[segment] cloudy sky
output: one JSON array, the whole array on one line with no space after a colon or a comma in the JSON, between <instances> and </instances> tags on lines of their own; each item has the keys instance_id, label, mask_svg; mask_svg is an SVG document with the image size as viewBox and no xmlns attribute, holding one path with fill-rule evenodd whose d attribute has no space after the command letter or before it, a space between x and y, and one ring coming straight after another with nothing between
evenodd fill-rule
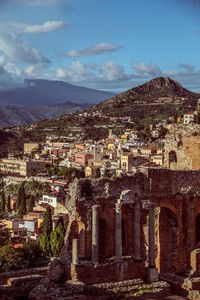
<instances>
[{"instance_id":1,"label":"cloudy sky","mask_svg":"<svg viewBox=\"0 0 200 300\"><path fill-rule=\"evenodd\" d=\"M118 92L134 87L151 79L158 76L169 77L178 81L185 87L191 90L200 92L200 7L199 0L54 0L0 0L0 89L6 89L23 85L23 78L41 78L53 80L61 80L81 86Z\"/></svg>"}]
</instances>

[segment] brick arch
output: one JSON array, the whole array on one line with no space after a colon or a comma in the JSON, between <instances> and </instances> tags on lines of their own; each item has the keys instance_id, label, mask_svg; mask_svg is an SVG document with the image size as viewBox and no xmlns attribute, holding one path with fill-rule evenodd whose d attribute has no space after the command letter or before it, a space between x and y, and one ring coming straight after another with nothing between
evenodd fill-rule
<instances>
[{"instance_id":1,"label":"brick arch","mask_svg":"<svg viewBox=\"0 0 200 300\"><path fill-rule=\"evenodd\" d=\"M166 208L170 210L176 215L177 215L177 210L175 206L169 203L165 202L159 202L161 203L156 203L156 207L159 208Z\"/></svg>"},{"instance_id":2,"label":"brick arch","mask_svg":"<svg viewBox=\"0 0 200 300\"><path fill-rule=\"evenodd\" d=\"M79 241L79 256L81 257L85 257L86 253L85 248L86 243L85 242L85 224L82 222L77 220L73 220L68 226L68 228L67 230L69 234L68 235L68 251L71 251L72 249L72 240L74 239L78 239Z\"/></svg>"},{"instance_id":3,"label":"brick arch","mask_svg":"<svg viewBox=\"0 0 200 300\"><path fill-rule=\"evenodd\" d=\"M171 150L168 154L169 169L175 170L176 168L177 170L177 155L175 151L173 150Z\"/></svg>"}]
</instances>

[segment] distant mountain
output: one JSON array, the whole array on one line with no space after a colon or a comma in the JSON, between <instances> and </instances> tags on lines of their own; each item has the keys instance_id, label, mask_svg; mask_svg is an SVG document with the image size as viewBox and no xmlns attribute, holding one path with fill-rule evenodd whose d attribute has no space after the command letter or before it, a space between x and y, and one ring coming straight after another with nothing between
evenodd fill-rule
<instances>
[{"instance_id":1,"label":"distant mountain","mask_svg":"<svg viewBox=\"0 0 200 300\"><path fill-rule=\"evenodd\" d=\"M2 106L0 108L0 127L16 126L26 124L30 124L40 120L56 118L58 116L69 113L78 111L79 110L83 110L88 108L92 105L86 104L78 104L70 102L65 102L67 103L62 103L57 105L39 106L30 107L22 106L12 106L14 105Z\"/></svg>"},{"instance_id":2,"label":"distant mountain","mask_svg":"<svg viewBox=\"0 0 200 300\"><path fill-rule=\"evenodd\" d=\"M129 105L131 105L137 102L142 101L147 103L151 103L155 100L161 97L182 97L187 98L191 100L200 98L200 94L195 93L183 88L179 82L173 80L168 77L164 78L162 77L158 77L137 87L130 89L111 98L101 103L94 107L98 108L104 106L108 106L123 103Z\"/></svg>"},{"instance_id":3,"label":"distant mountain","mask_svg":"<svg viewBox=\"0 0 200 300\"><path fill-rule=\"evenodd\" d=\"M0 105L6 105L37 106L44 105L57 104L69 101L75 103L86 103L95 104L114 96L115 94L110 92L97 90L83 87L77 86L61 81L53 81L41 79L24 79L24 88L16 88L12 90L0 91Z\"/></svg>"}]
</instances>

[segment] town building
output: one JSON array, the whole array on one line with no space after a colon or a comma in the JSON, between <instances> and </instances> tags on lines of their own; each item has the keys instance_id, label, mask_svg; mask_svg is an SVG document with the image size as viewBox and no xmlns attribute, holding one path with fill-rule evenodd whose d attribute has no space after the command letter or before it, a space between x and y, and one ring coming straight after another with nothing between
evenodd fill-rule
<instances>
[{"instance_id":1,"label":"town building","mask_svg":"<svg viewBox=\"0 0 200 300\"><path fill-rule=\"evenodd\" d=\"M11 174L23 176L31 176L43 171L45 167L45 163L44 161L34 160L25 160L7 159L4 159L0 160L0 172L3 174Z\"/></svg>"}]
</instances>

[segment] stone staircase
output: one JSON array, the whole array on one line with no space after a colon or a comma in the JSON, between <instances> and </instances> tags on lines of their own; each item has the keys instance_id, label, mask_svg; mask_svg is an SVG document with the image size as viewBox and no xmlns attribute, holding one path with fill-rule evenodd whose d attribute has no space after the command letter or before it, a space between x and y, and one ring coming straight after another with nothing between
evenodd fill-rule
<instances>
[{"instance_id":1,"label":"stone staircase","mask_svg":"<svg viewBox=\"0 0 200 300\"><path fill-rule=\"evenodd\" d=\"M160 279L167 282L171 287L171 289L172 293L186 297L187 299L194 300L200 300L200 277L182 276L169 273L162 273L164 274L160 274Z\"/></svg>"},{"instance_id":2,"label":"stone staircase","mask_svg":"<svg viewBox=\"0 0 200 300\"><path fill-rule=\"evenodd\" d=\"M170 291L170 287L167 283L162 281L150 283L145 282L141 279L135 279L131 280L127 280L119 282L104 283L100 284L91 285L86 287L84 292L88 297L88 299L95 299L94 296L98 299L98 295L104 295L105 299L107 299L106 296L108 296L108 299L129 299L135 298L140 299L146 299L150 296L159 296L161 300L165 296L171 295Z\"/></svg>"}]
</instances>

